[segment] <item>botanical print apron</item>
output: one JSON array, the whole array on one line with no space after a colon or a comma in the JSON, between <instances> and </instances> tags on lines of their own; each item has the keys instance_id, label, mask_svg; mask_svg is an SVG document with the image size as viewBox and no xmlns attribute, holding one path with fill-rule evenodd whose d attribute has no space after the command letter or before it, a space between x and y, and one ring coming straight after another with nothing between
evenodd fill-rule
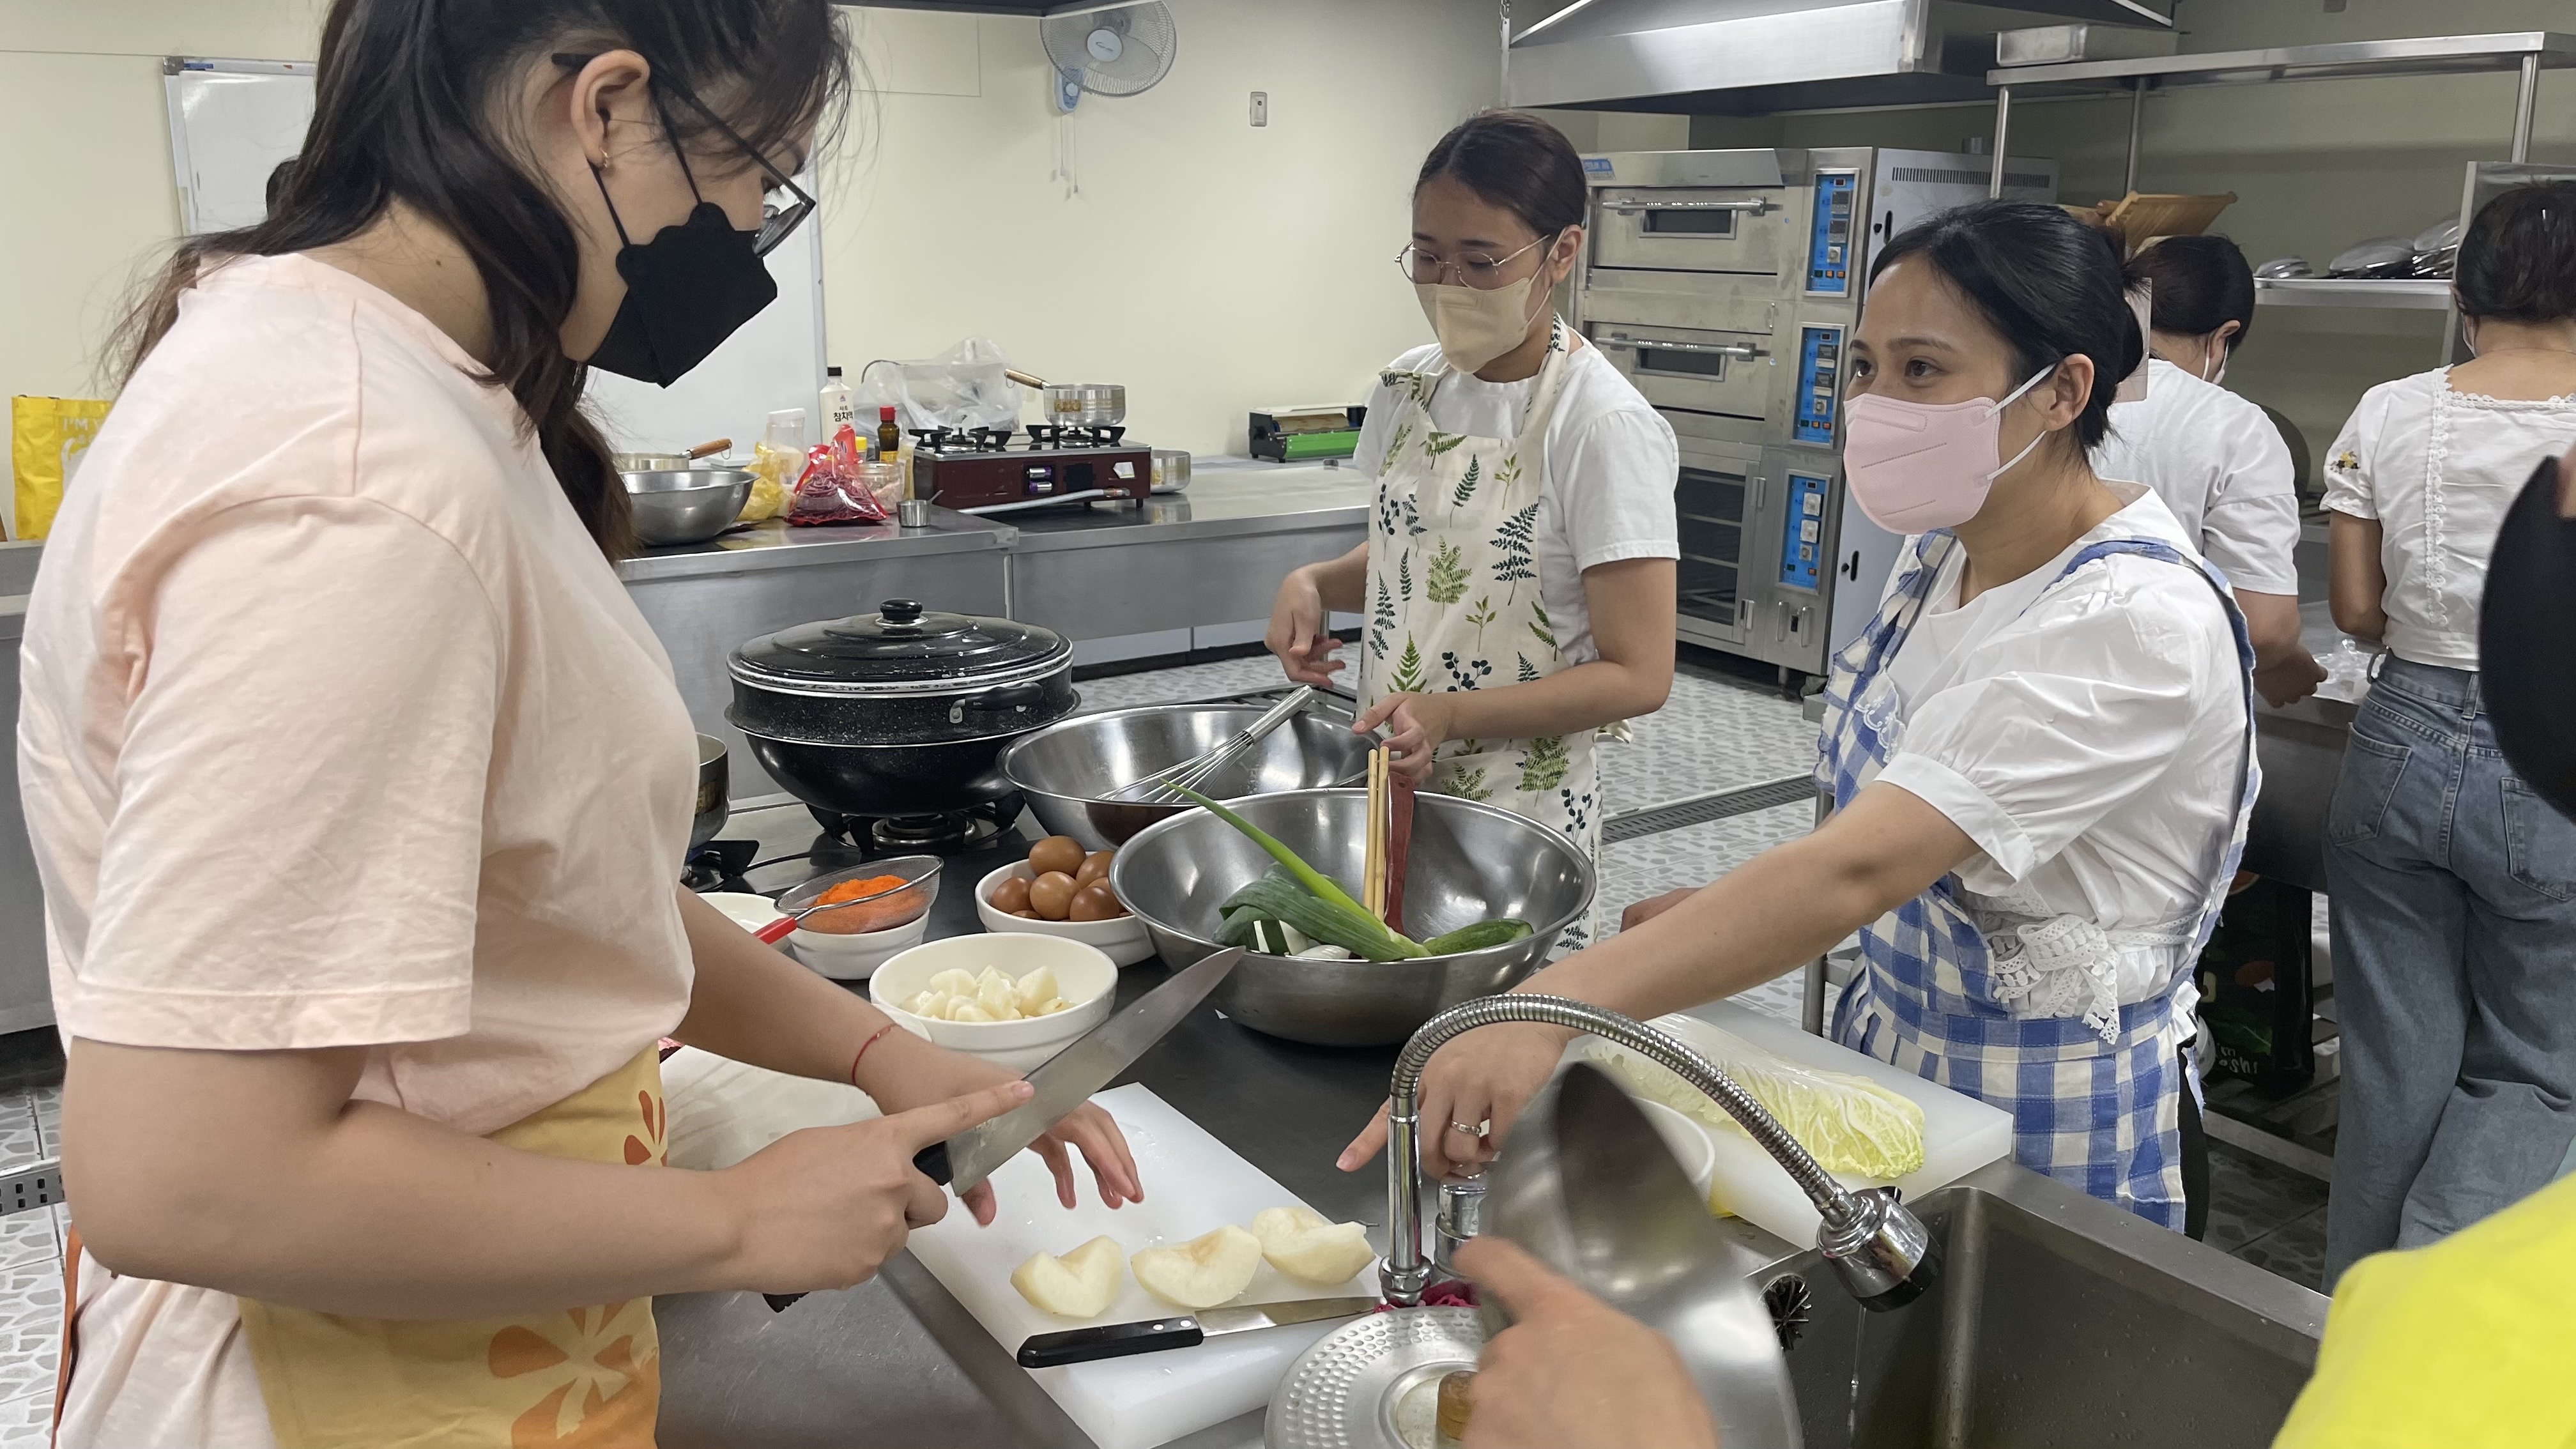
<instances>
[{"instance_id":1,"label":"botanical print apron","mask_svg":"<svg viewBox=\"0 0 2576 1449\"><path fill-rule=\"evenodd\" d=\"M490 1319L444 1321L364 1319L241 1300L238 1307L279 1449L428 1449L432 1446L580 1446L584 1449L653 1449L659 1388L658 1338L648 1297L619 1303ZM664 1115L657 1046L648 1046L627 1064L569 1098L489 1135L494 1143L545 1155L661 1169L664 1155Z\"/></svg>"},{"instance_id":2,"label":"botanical print apron","mask_svg":"<svg viewBox=\"0 0 2576 1449\"><path fill-rule=\"evenodd\" d=\"M1541 594L1534 540L1544 466L1544 434L1564 384L1569 334L1560 317L1527 405L1519 437L1507 440L1446 433L1434 428L1428 407L1448 369L1384 372L1381 379L1403 400L1380 473L1368 549L1370 612L1359 673L1362 709L1391 693L1469 690L1533 682L1566 667ZM1593 730L1519 740L1454 740L1438 745L1428 789L1501 807L1561 831L1597 863L1601 833ZM1595 938L1598 902L1558 939L1558 954L1585 947Z\"/></svg>"},{"instance_id":3,"label":"botanical print apron","mask_svg":"<svg viewBox=\"0 0 2576 1449\"><path fill-rule=\"evenodd\" d=\"M2260 778L2253 740L2250 645L2227 584L2209 566L2155 540L2122 538L2082 549L2052 586L2099 557L2128 553L2196 569L2209 582L2228 613L2243 668L2247 722L2245 766L2231 832L2197 914L2166 931L2110 931L2087 919L2016 911L2014 900L1976 897L1952 875L1862 930L1862 965L1835 1011L1834 1040L2004 1109L2014 1116L2015 1156L2023 1165L2179 1232L2184 1222L2178 1123L2181 1031L2174 1019L2174 990L2194 969L2236 875ZM1833 662L1820 741L1820 780L1830 784L1838 809L1898 750L1904 723L1887 669L1920 616L1955 538L1925 534L1872 624ZM2119 1006L2110 983L2112 956L2142 950L2172 962L2164 990L2150 1000Z\"/></svg>"}]
</instances>

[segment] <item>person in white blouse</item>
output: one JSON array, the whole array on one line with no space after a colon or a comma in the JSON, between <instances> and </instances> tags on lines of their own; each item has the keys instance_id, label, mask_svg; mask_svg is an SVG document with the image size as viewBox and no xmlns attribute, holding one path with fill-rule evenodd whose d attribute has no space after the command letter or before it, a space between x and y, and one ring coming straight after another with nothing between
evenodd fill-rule
<instances>
[{"instance_id":1,"label":"person in white blouse","mask_svg":"<svg viewBox=\"0 0 2576 1449\"><path fill-rule=\"evenodd\" d=\"M1912 535L1874 621L1832 663L1818 775L1837 801L1831 819L1715 881L1632 907L1620 935L1538 972L1520 988L1591 1001L1640 1018L1687 1007L1778 977L1859 930L1864 964L1834 1014L1836 1040L2011 1111L2018 1161L2165 1226L2183 1227L2182 1115L2188 1109L2174 1001L2234 874L2253 793L2249 654L2228 588L2152 489L2099 477L2088 463L2118 384L2145 352L2112 242L2053 207L1995 200L1938 215L1882 248L1852 352L1844 463L1853 502L1883 527ZM1571 1033L1518 1023L1470 1032L1441 1048L1421 1080L1425 1162L1437 1174L1481 1161L1555 1065ZM1383 1112L1340 1159L1355 1170L1385 1143Z\"/></svg>"},{"instance_id":2,"label":"person in white blouse","mask_svg":"<svg viewBox=\"0 0 2576 1449\"><path fill-rule=\"evenodd\" d=\"M1438 339L1395 358L1372 393L1355 461L1378 485L1369 539L1341 557L1295 569L1280 587L1266 641L1293 681L1329 685L1341 665L1326 611L1364 612L1369 622L1358 655L1359 732L1386 726L1397 769L1426 788L1503 807L1562 831L1597 859L1601 820L1594 733L1663 706L1675 660L1678 450L1673 430L1619 370L1555 315L1548 298L1578 257L1588 196L1581 159L1556 128L1535 116L1496 110L1463 121L1432 148L1413 196L1412 239L1397 259ZM1578 948L1591 938L1589 917L1568 929L1560 944Z\"/></svg>"},{"instance_id":3,"label":"person in white blouse","mask_svg":"<svg viewBox=\"0 0 2576 1449\"><path fill-rule=\"evenodd\" d=\"M2230 357L2251 329L2255 290L2251 269L2235 243L2220 235L2164 237L2132 256L2126 268L2131 289L2149 294L2152 316L2146 396L2112 407L2109 431L2092 456L2098 474L2147 484L2158 492L2206 556L2231 582L2257 656L2255 687L2275 707L2312 695L2326 674L2302 643L2294 552L2301 533L2294 464L2278 429L2261 408L2222 386Z\"/></svg>"},{"instance_id":4,"label":"person in white blouse","mask_svg":"<svg viewBox=\"0 0 2576 1449\"><path fill-rule=\"evenodd\" d=\"M2354 724L2329 816L2327 860L2344 1094L2328 1232L2328 1283L2368 1252L2429 1242L2509 1205L2556 1175L2576 1131L2576 825L2548 807L2501 755L2484 693L2478 631L2487 567L2500 524L2538 462L2576 443L2576 182L2515 187L2482 207L2460 245L2455 289L2472 361L2384 383L2366 393L2328 456L2332 610L2340 629L2388 649Z\"/></svg>"}]
</instances>

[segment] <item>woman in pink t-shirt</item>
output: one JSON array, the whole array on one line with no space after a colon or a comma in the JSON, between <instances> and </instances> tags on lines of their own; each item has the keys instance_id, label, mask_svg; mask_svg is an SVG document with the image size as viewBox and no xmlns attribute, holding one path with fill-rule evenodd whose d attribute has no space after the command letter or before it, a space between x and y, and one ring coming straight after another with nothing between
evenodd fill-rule
<instances>
[{"instance_id":1,"label":"woman in pink t-shirt","mask_svg":"<svg viewBox=\"0 0 2576 1449\"><path fill-rule=\"evenodd\" d=\"M659 1376L650 1295L702 1289L810 1290L862 1282L944 1203L912 1153L1026 1099L1025 1083L900 1031L867 1003L773 953L671 881L693 805L694 738L666 658L612 570L631 533L602 439L578 408L587 365L667 385L775 295L760 256L806 216L797 173L845 89L847 49L827 0L334 0L322 38L314 123L266 222L189 242L129 328L132 372L58 520L29 612L19 746L27 815L45 885L54 997L68 1048L63 1155L81 1232L59 1432L63 1445L651 1444ZM798 1133L722 1172L666 1170L656 1041L666 1036L773 1070L863 1087L893 1116ZM1140 1196L1132 1159L1106 1114L1085 1107L1039 1144L1069 1207L1077 1147L1111 1206Z\"/></svg>"}]
</instances>

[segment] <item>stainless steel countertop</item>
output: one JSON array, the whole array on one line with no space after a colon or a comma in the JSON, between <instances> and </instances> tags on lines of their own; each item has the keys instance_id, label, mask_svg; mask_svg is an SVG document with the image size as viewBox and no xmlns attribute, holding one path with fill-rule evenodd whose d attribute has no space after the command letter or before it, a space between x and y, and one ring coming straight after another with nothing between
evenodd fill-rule
<instances>
[{"instance_id":1,"label":"stainless steel countertop","mask_svg":"<svg viewBox=\"0 0 2576 1449\"><path fill-rule=\"evenodd\" d=\"M651 549L618 565L621 578L632 583L899 557L1000 549L1020 553L1121 546L1359 524L1366 519L1371 480L1354 469L1313 463L1279 465L1252 459L1212 458L1194 462L1191 486L1183 493L1154 495L1140 504L1093 504L979 517L938 508L928 529L904 529L891 524L793 528L774 520L698 544Z\"/></svg>"},{"instance_id":2,"label":"stainless steel countertop","mask_svg":"<svg viewBox=\"0 0 2576 1449\"><path fill-rule=\"evenodd\" d=\"M1225 458L1194 461L1192 482L1185 493L1152 495L1140 505L1098 504L1082 510L1043 510L1006 515L1021 531L1012 551L1024 553L1168 542L1309 528L1336 528L1364 524L1370 503L1372 479L1352 467L1310 463L1278 464L1252 459Z\"/></svg>"},{"instance_id":3,"label":"stainless steel countertop","mask_svg":"<svg viewBox=\"0 0 2576 1449\"><path fill-rule=\"evenodd\" d=\"M935 509L931 527L907 530L893 524L791 527L775 519L701 543L650 549L617 565L620 578L630 584L679 578L737 574L770 569L864 562L898 557L995 550L1009 547L1018 534L1012 525Z\"/></svg>"}]
</instances>

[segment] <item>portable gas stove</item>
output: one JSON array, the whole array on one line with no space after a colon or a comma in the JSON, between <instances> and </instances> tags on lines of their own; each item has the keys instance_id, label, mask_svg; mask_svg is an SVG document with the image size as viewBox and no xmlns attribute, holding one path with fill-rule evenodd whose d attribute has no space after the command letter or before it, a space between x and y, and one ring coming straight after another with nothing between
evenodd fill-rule
<instances>
[{"instance_id":1,"label":"portable gas stove","mask_svg":"<svg viewBox=\"0 0 2576 1449\"><path fill-rule=\"evenodd\" d=\"M978 514L1099 500L1142 501L1151 489L1152 448L1126 441L1123 426L1036 426L1029 427L1026 444L1013 448L1014 431L994 428L916 430L911 495L957 511Z\"/></svg>"}]
</instances>

